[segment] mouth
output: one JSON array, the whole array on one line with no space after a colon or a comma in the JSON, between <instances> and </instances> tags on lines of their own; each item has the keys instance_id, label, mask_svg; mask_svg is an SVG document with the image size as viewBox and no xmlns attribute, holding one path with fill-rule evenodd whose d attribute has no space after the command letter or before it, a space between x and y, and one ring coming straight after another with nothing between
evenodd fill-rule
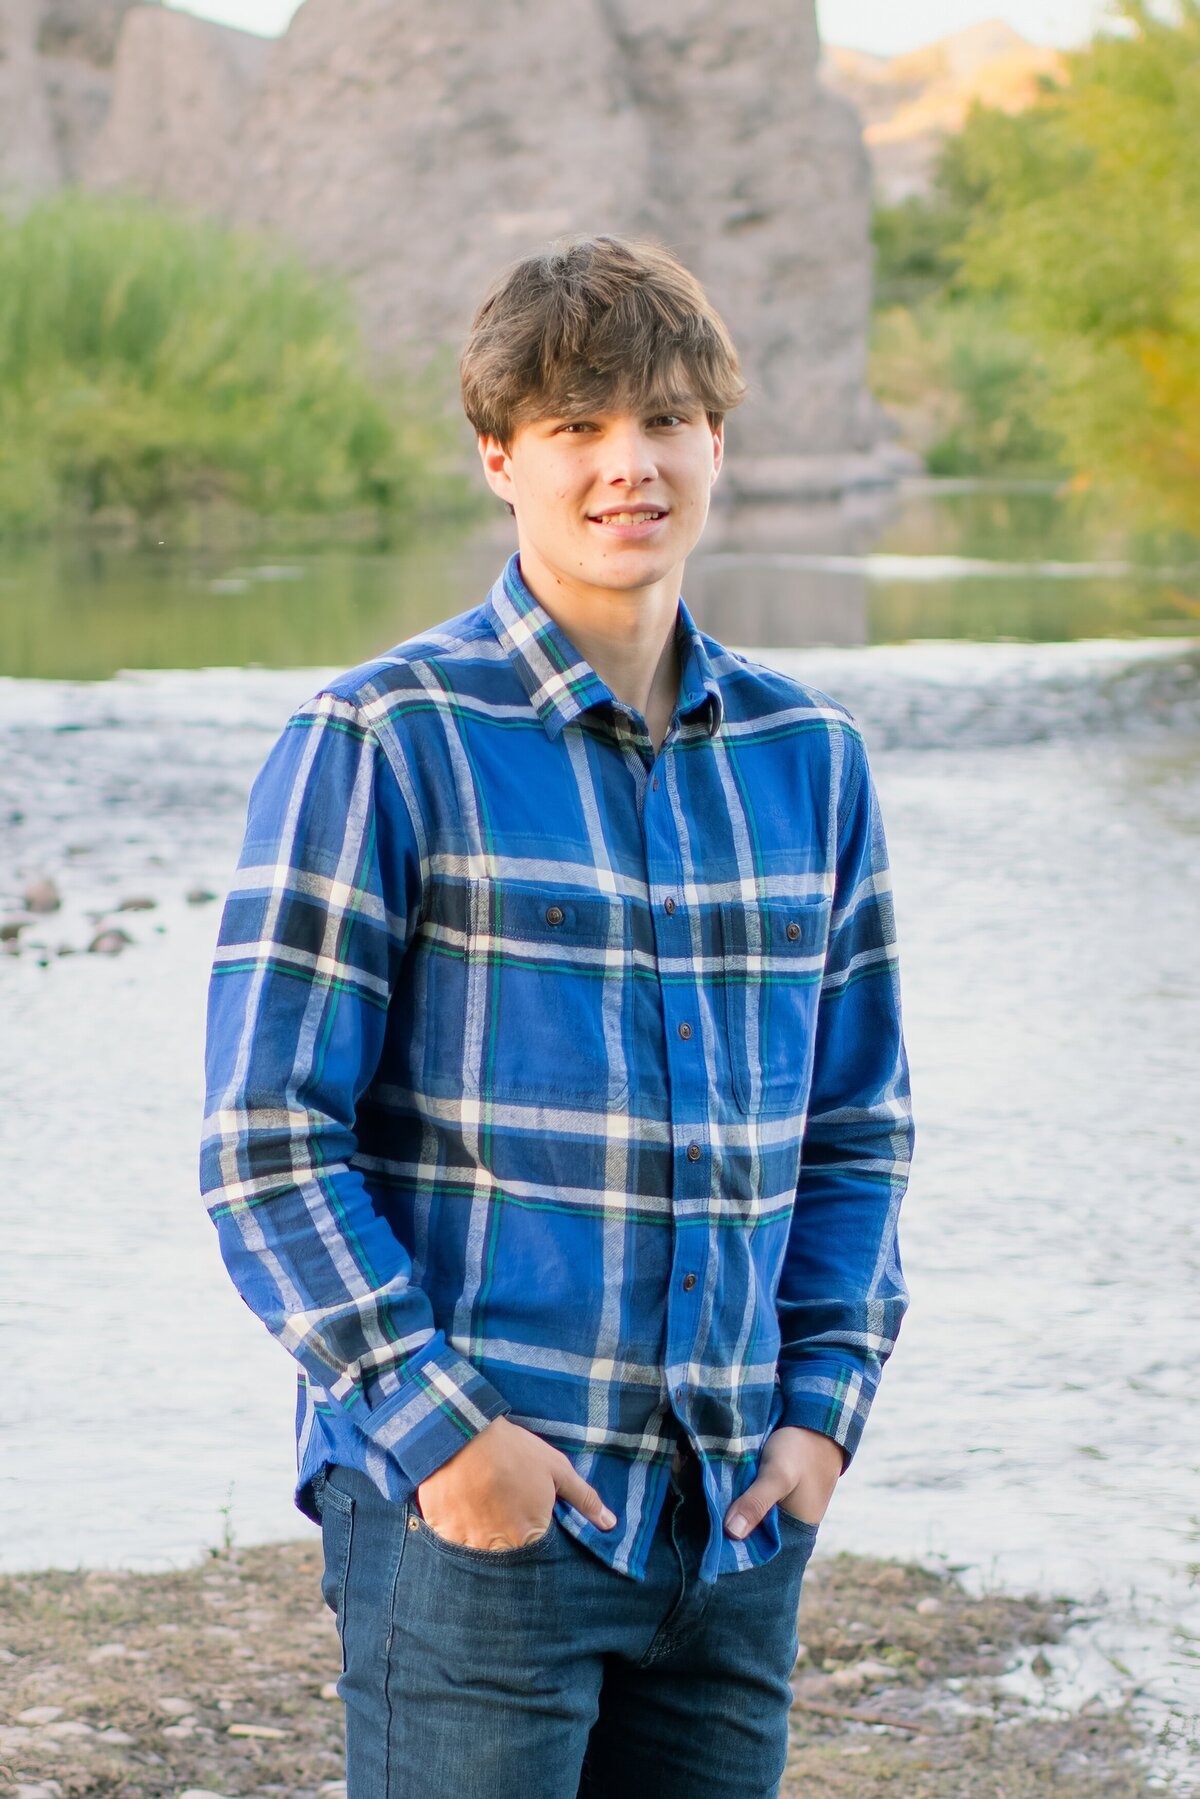
<instances>
[{"instance_id":1,"label":"mouth","mask_svg":"<svg viewBox=\"0 0 1200 1799\"><path fill-rule=\"evenodd\" d=\"M588 522L608 532L626 537L646 535L668 517L667 509L643 507L615 508L588 515Z\"/></svg>"}]
</instances>

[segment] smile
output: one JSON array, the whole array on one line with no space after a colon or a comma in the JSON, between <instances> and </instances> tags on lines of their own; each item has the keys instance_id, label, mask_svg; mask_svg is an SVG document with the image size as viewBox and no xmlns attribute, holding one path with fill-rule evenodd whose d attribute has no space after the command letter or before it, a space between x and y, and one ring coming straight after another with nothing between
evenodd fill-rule
<instances>
[{"instance_id":1,"label":"smile","mask_svg":"<svg viewBox=\"0 0 1200 1799\"><path fill-rule=\"evenodd\" d=\"M590 522L604 527L635 528L656 524L667 516L665 511L657 509L631 509L588 516Z\"/></svg>"}]
</instances>

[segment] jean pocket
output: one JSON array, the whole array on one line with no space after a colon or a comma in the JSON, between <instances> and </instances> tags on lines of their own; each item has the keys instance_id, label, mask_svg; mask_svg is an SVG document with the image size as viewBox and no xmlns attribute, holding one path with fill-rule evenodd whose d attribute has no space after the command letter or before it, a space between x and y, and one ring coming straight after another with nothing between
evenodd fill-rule
<instances>
[{"instance_id":1,"label":"jean pocket","mask_svg":"<svg viewBox=\"0 0 1200 1799\"><path fill-rule=\"evenodd\" d=\"M472 1566L501 1566L534 1560L556 1545L559 1529L558 1521L553 1512L547 1526L541 1535L529 1543L497 1550L479 1548L455 1542L438 1534L413 1507L409 1509L409 1528L415 1527L418 1538L447 1558Z\"/></svg>"},{"instance_id":2,"label":"jean pocket","mask_svg":"<svg viewBox=\"0 0 1200 1799\"><path fill-rule=\"evenodd\" d=\"M321 1495L321 1525L324 1562L321 1583L321 1596L335 1617L342 1654L342 1672L346 1669L345 1648L345 1602L353 1533L354 1501L332 1484L326 1478Z\"/></svg>"},{"instance_id":3,"label":"jean pocket","mask_svg":"<svg viewBox=\"0 0 1200 1799\"><path fill-rule=\"evenodd\" d=\"M786 1543L811 1552L815 1544L820 1526L804 1520L789 1511L781 1504L777 1504L776 1509L780 1532L781 1544Z\"/></svg>"},{"instance_id":4,"label":"jean pocket","mask_svg":"<svg viewBox=\"0 0 1200 1799\"><path fill-rule=\"evenodd\" d=\"M722 968L732 1089L739 1109L750 1115L783 1115L803 1112L807 1105L815 1042L816 1022L832 904L826 897L801 900L727 903L721 905Z\"/></svg>"}]
</instances>

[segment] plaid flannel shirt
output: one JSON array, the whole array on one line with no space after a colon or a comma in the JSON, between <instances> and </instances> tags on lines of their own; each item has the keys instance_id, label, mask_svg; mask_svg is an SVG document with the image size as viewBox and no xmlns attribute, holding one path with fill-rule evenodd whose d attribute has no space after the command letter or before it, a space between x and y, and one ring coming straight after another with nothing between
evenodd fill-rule
<instances>
[{"instance_id":1,"label":"plaid flannel shirt","mask_svg":"<svg viewBox=\"0 0 1200 1799\"><path fill-rule=\"evenodd\" d=\"M764 1437L779 1424L805 1425L853 1452L906 1303L895 1232L912 1139L886 850L861 738L847 712L823 695L718 646L679 607L680 700L658 755L638 714L617 700L524 586L515 556L482 605L334 682L294 714L254 784L241 863L223 915L210 994L203 1183L228 1269L247 1303L299 1362L297 1502L313 1516L312 1483L332 1461L360 1469L398 1501L501 1412L559 1447L619 1518L606 1534L560 1499L558 1521L615 1570L640 1579L681 1435L698 1455L712 1517L703 1580L769 1559L780 1544L774 1509L744 1542L724 1536L723 1513L754 1477Z\"/></svg>"}]
</instances>

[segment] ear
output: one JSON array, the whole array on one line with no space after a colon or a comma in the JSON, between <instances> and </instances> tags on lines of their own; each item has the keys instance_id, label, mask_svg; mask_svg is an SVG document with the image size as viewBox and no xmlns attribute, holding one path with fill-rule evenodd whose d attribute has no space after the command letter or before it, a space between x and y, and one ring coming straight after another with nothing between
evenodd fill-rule
<instances>
[{"instance_id":1,"label":"ear","mask_svg":"<svg viewBox=\"0 0 1200 1799\"><path fill-rule=\"evenodd\" d=\"M710 484L715 482L723 465L724 449L724 421L711 427L713 443L713 463Z\"/></svg>"},{"instance_id":2,"label":"ear","mask_svg":"<svg viewBox=\"0 0 1200 1799\"><path fill-rule=\"evenodd\" d=\"M513 503L513 483L509 450L496 438L489 436L478 436L477 446L487 483L493 492L511 507Z\"/></svg>"}]
</instances>

